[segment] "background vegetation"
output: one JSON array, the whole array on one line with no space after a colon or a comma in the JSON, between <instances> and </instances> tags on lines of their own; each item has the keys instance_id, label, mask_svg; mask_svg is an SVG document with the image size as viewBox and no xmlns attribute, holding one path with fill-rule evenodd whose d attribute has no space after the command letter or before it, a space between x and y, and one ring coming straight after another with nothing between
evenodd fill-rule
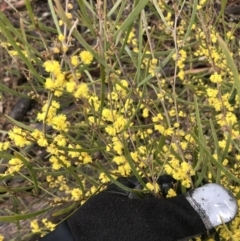
<instances>
[{"instance_id":1,"label":"background vegetation","mask_svg":"<svg viewBox=\"0 0 240 241\"><path fill-rule=\"evenodd\" d=\"M4 10L0 12L1 75L5 77L0 81L2 111L6 125L1 129L2 141L0 145L1 165L0 184L0 200L5 210L1 210L0 222L12 223L11 230L15 227L16 232L3 233L0 240L36 240L36 234L43 235L52 230L57 222L75 210L78 206L111 182L120 185L115 179L119 176L128 176L135 175L145 189L159 195L156 180L163 173L171 174L178 182L177 186L169 192L169 196L176 196L177 189L184 193L187 189L199 186L204 179L210 182L220 183L232 191L236 197L240 199L239 178L240 163L239 102L240 97L238 24L234 22L233 16L226 16L228 2L223 0L216 4L209 0L171 1L156 0L114 1L101 0L93 1L78 0L73 3L66 1L62 4L59 0L48 0L48 5L51 26L35 15L33 2L25 0L25 15L13 10L18 16L18 25L14 24ZM221 240L240 240L239 215L232 223L218 229ZM142 178L147 176L149 181L145 186ZM6 107L10 100L16 104ZM21 78L21 84L13 82ZM205 240L214 240L210 237Z\"/></svg>"}]
</instances>

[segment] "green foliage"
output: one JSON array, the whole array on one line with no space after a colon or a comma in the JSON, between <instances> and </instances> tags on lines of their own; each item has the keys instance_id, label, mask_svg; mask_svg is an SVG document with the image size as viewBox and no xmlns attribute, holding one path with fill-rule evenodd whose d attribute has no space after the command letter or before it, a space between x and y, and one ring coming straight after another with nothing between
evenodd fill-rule
<instances>
[{"instance_id":1,"label":"green foliage","mask_svg":"<svg viewBox=\"0 0 240 241\"><path fill-rule=\"evenodd\" d=\"M23 88L13 89L0 82L1 95L4 101L5 96L25 97L34 100L36 110L29 123L16 120L6 114L6 118L13 126L7 133L7 138L0 143L0 154L2 166L6 168L0 175L1 182L13 182L21 178L23 184L16 187L0 185L0 198L4 200L9 194L14 194L16 207L21 205L21 195L30 195L40 201L47 200L47 205L41 211L28 209L20 210L9 210L0 218L0 222L15 222L19 227L19 221L27 219L30 223L28 229L34 233L45 234L54 228L54 224L38 216L43 213L51 213L53 217L69 214L89 198L105 188L110 182L128 191L130 190L117 181L117 177L135 175L144 188L140 193L150 191L159 196L159 189L155 181L163 173L171 174L177 181L182 191L199 186L203 180L220 183L230 189L239 199L240 167L239 141L240 137L239 104L240 92L238 66L239 53L237 40L234 35L236 26L224 22L223 15L226 3L221 6L220 15L216 15L212 1L177 1L171 6L162 1L112 1L95 1L77 0L78 11L70 5L65 6L58 0L48 2L53 26L46 26L33 13L33 3L26 1L28 19L20 18L19 28L14 27L4 12L0 11L0 46L5 49L5 58L10 58L13 63L11 71L25 77L27 82ZM224 226L219 228L222 240L237 239L239 232L239 216L228 227ZM28 29L37 33L38 38L32 36ZM149 179L146 185L143 180L144 176ZM0 132L6 135L6 129ZM174 195L174 189L168 196Z\"/></svg>"}]
</instances>

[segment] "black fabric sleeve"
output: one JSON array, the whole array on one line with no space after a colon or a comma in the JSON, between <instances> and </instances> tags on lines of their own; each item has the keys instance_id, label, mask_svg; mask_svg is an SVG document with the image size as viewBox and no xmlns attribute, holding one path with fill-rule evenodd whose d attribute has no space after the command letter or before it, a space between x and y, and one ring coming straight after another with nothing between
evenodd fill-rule
<instances>
[{"instance_id":1,"label":"black fabric sleeve","mask_svg":"<svg viewBox=\"0 0 240 241\"><path fill-rule=\"evenodd\" d=\"M74 240L67 224L65 220L64 222L60 223L56 228L56 229L45 236L42 238L38 240L40 241L74 241Z\"/></svg>"},{"instance_id":2,"label":"black fabric sleeve","mask_svg":"<svg viewBox=\"0 0 240 241\"><path fill-rule=\"evenodd\" d=\"M90 198L80 209L67 220L67 223L75 241L149 241L175 241L183 239L183 238L195 236L206 231L205 226L197 212L192 207L186 199L184 195L179 195L173 198L167 199L152 198L148 199L130 199L120 195L106 192L102 192L94 197Z\"/></svg>"}]
</instances>

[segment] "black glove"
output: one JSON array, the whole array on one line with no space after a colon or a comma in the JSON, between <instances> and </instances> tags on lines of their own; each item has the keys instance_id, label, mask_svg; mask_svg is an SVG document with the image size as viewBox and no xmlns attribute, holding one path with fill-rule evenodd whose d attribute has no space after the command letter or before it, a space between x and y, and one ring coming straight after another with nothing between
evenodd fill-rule
<instances>
[{"instance_id":1,"label":"black glove","mask_svg":"<svg viewBox=\"0 0 240 241\"><path fill-rule=\"evenodd\" d=\"M112 183L106 190L91 198L78 209L72 216L62 223L52 232L39 240L42 241L124 241L145 241L149 240L154 241L176 241L196 236L203 233L224 222L229 222L236 216L238 207L236 200L230 192L220 185L216 184L207 184L199 188L190 191L172 198L157 198L151 195L146 198L140 198L133 192L126 192ZM118 181L129 188L142 189L136 178L119 178ZM158 181L164 194L171 186L171 177L162 176ZM168 184L163 182L167 180Z\"/></svg>"}]
</instances>

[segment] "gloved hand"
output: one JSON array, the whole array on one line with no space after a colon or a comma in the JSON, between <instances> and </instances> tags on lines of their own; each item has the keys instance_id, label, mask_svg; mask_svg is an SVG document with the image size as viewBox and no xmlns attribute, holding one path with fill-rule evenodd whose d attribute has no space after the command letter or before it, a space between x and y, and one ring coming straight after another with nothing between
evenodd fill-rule
<instances>
[{"instance_id":1,"label":"gloved hand","mask_svg":"<svg viewBox=\"0 0 240 241\"><path fill-rule=\"evenodd\" d=\"M52 232L39 240L42 241L133 241L145 241L149 240L154 241L178 241L196 236L203 233L224 222L225 223L230 221L236 216L238 208L236 200L230 191L217 184L208 184L172 198L158 198L148 194L146 198L140 198L133 192L126 192L112 183L107 189L92 197L85 203L71 216L67 220L63 222ZM165 195L172 184L173 179L166 175L159 178L158 182L164 195ZM138 189L143 188L135 178L119 178L118 181L129 188Z\"/></svg>"}]
</instances>

